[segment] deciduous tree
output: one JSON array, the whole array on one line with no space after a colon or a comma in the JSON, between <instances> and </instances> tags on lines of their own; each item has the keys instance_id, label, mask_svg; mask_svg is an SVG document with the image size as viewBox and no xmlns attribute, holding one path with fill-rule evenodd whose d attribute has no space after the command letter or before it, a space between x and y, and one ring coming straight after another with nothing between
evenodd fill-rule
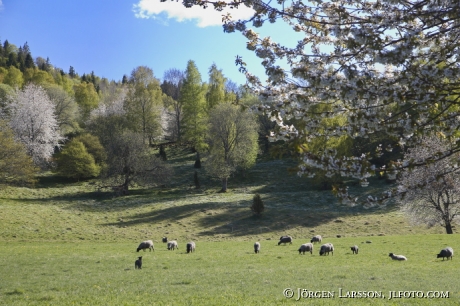
<instances>
[{"instance_id":1,"label":"deciduous tree","mask_svg":"<svg viewBox=\"0 0 460 306\"><path fill-rule=\"evenodd\" d=\"M65 145L62 151L57 154L55 160L57 164L56 172L63 177L72 178L77 180L89 178L96 177L100 174L101 167L97 165L93 156L89 154L85 146L80 140L73 139Z\"/></svg>"},{"instance_id":2,"label":"deciduous tree","mask_svg":"<svg viewBox=\"0 0 460 306\"><path fill-rule=\"evenodd\" d=\"M224 32L240 31L247 39L246 48L253 51L261 60L268 79L268 83L263 83L247 69L243 58L237 57L236 63L246 75L248 81L259 94L267 97L270 103L261 107L280 127L279 132L273 135L273 139L291 140L295 138L308 142L324 133L320 118L342 116L348 119L345 125L337 126L329 131L328 135L366 138L373 133L380 132L399 142L400 146L415 147L423 141L423 136L435 132L441 132L449 138L456 137L460 118L459 97L460 87L459 79L460 69L458 58L460 46L460 7L457 1L405 1L401 0L387 1L364 0L360 1L339 0L285 1L281 2L242 0L226 2L200 1L184 1L185 6L210 6L220 10L225 7L236 9L244 5L254 9L254 15L247 20L232 20L230 15L224 16ZM360 152L355 156L340 156L334 149L321 152L304 152L298 174L303 175L303 166L313 167L360 180L366 186L367 178L379 171L401 171L408 167L422 166L427 160L414 165L412 161L402 165L396 158L390 158L385 166L377 166L369 161L373 154L391 154L393 147L377 148L373 150ZM259 36L255 29L267 23L285 22L292 29L291 34L297 37L292 46L276 43L275 38ZM432 157L433 160L444 159L460 151L460 141L455 146ZM326 112L314 112L315 105L330 105ZM396 192L386 192L378 200L384 200ZM290 118L298 118L299 125L288 124Z\"/></svg>"},{"instance_id":3,"label":"deciduous tree","mask_svg":"<svg viewBox=\"0 0 460 306\"><path fill-rule=\"evenodd\" d=\"M226 192L228 179L238 168L247 169L254 166L258 151L258 134L257 132L258 128L257 123L253 114L246 111L241 111L239 107L228 103L223 103L214 107L210 114L209 121L209 125L207 141L209 146L209 156L206 165L206 170L213 176L222 180L222 192Z\"/></svg>"},{"instance_id":4,"label":"deciduous tree","mask_svg":"<svg viewBox=\"0 0 460 306\"><path fill-rule=\"evenodd\" d=\"M151 143L162 134L161 125L161 113L163 105L163 94L160 85L159 80L154 77L152 69L145 66L140 66L133 70L131 74L124 106L129 124L132 131L142 133L145 142Z\"/></svg>"},{"instance_id":5,"label":"deciduous tree","mask_svg":"<svg viewBox=\"0 0 460 306\"><path fill-rule=\"evenodd\" d=\"M28 155L24 144L17 142L14 138L14 133L5 121L1 119L0 124L0 182L8 184L30 184L35 182L35 176L39 169L34 164L32 158Z\"/></svg>"},{"instance_id":6,"label":"deciduous tree","mask_svg":"<svg viewBox=\"0 0 460 306\"><path fill-rule=\"evenodd\" d=\"M55 106L55 113L58 123L61 134L64 135L75 131L79 129L78 121L80 114L78 106L74 98L71 96L59 86L55 85L52 85L48 87L47 86L46 91L50 99Z\"/></svg>"},{"instance_id":7,"label":"deciduous tree","mask_svg":"<svg viewBox=\"0 0 460 306\"><path fill-rule=\"evenodd\" d=\"M8 67L8 72L5 76L3 80L3 83L8 85L14 88L21 88L24 82L23 74L20 70L13 66Z\"/></svg>"},{"instance_id":8,"label":"deciduous tree","mask_svg":"<svg viewBox=\"0 0 460 306\"><path fill-rule=\"evenodd\" d=\"M82 121L85 122L89 117L90 112L98 107L99 101L99 97L94 87L93 83L81 82L83 83L78 84L74 86L75 98L76 102L80 107L82 114Z\"/></svg>"},{"instance_id":9,"label":"deciduous tree","mask_svg":"<svg viewBox=\"0 0 460 306\"><path fill-rule=\"evenodd\" d=\"M49 98L44 89L33 84L29 84L22 90L17 90L16 94L12 97L12 102L8 105L9 123L15 135L15 138L24 144L28 153L37 165L42 165L50 159L54 152L55 148L60 147L61 142L64 138L59 134L59 127L55 113L55 106Z\"/></svg>"},{"instance_id":10,"label":"deciduous tree","mask_svg":"<svg viewBox=\"0 0 460 306\"><path fill-rule=\"evenodd\" d=\"M144 144L142 134L130 132L127 132L114 139L107 145L108 161L108 168L106 174L106 179L114 185L119 186L121 190L121 194L127 194L129 187L135 184L143 186L152 186L156 184L163 184L167 182L171 176L172 172L171 168L159 158L154 155L149 149L148 145Z\"/></svg>"},{"instance_id":11,"label":"deciduous tree","mask_svg":"<svg viewBox=\"0 0 460 306\"><path fill-rule=\"evenodd\" d=\"M170 129L170 133L174 140L181 140L181 125L183 109L183 100L180 99L180 94L181 90L185 77L184 71L174 68L167 70L164 74L164 80L161 86L162 90L167 96L164 101L165 107L167 107L169 113L172 118L172 123Z\"/></svg>"},{"instance_id":12,"label":"deciduous tree","mask_svg":"<svg viewBox=\"0 0 460 306\"><path fill-rule=\"evenodd\" d=\"M423 142L416 147L409 149L404 156L404 163L411 163L419 166L416 167L406 168L400 175L398 180L401 210L415 223L430 226L440 225L444 227L447 234L453 234L453 224L460 221L460 169L459 165L460 153L456 153L441 160L425 162L441 152L449 151L455 144L439 136L429 136L423 138Z\"/></svg>"}]
</instances>

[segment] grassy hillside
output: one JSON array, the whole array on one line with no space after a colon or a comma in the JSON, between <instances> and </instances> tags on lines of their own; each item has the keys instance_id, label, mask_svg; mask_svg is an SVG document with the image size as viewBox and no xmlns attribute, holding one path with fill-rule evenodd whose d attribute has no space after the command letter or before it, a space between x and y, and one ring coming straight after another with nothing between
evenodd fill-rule
<instances>
[{"instance_id":1,"label":"grassy hillside","mask_svg":"<svg viewBox=\"0 0 460 306\"><path fill-rule=\"evenodd\" d=\"M167 150L170 163L175 167L175 178L163 188L132 189L128 196L116 197L109 191L99 190L97 181L70 182L45 173L36 188L1 187L0 192L0 241L32 240L37 241L117 241L122 242L143 240L147 238L159 241L162 236L183 240L215 241L232 240L244 241L277 239L286 233L296 238L307 238L319 233L325 237L375 236L380 235L444 233L441 227L430 229L411 225L393 204L383 209L363 209L359 207L351 208L341 206L330 191L317 191L308 180L289 173L288 168L295 166L295 162L287 160L261 160L243 176L232 177L229 181L229 193L219 193L220 182L207 177L203 169L198 170L201 190L194 189L193 180L194 170L194 155L183 149ZM254 217L249 209L254 193L259 193L265 204L265 211L262 217ZM380 188L388 186L382 181L375 181L370 187L364 188L357 186L351 188L352 194L377 194Z\"/></svg>"},{"instance_id":2,"label":"grassy hillside","mask_svg":"<svg viewBox=\"0 0 460 306\"><path fill-rule=\"evenodd\" d=\"M44 173L35 189L4 187L0 189L0 298L2 305L210 305L280 305L296 303L298 291L334 293L334 298L301 298L302 302L318 305L368 304L383 305L458 305L460 301L460 287L457 282L459 265L458 260L442 261L434 256L447 245L460 250L459 235L445 235L442 228L427 229L410 225L393 204L381 209L348 208L340 206L330 191L317 191L309 180L289 174L288 169L296 164L287 160L261 160L246 175L230 178L228 194L219 193L220 183L206 176L202 169L198 171L202 189L193 189L194 155L183 149L167 150L170 163L176 171L175 179L162 188L133 189L128 196L114 197L112 193L97 188L98 181L70 182ZM322 234L324 241L335 244L334 255L319 257L317 244L313 254L299 255L297 249L315 234ZM436 299L410 298L389 300L390 291L449 291L449 298ZM254 217L249 209L254 193L260 193L265 203L265 211L262 217ZM383 181L375 181L369 188L351 187L353 193L364 195L376 193L385 186ZM151 238L155 243L155 252L135 252L139 241ZM379 298L343 298L349 291L374 292ZM162 236L178 240L180 249L169 252L161 241ZM293 245L277 246L279 236L287 234L294 237ZM394 262L387 256L391 252L407 255L408 262ZM190 240L197 241L197 252L185 254L185 243ZM144 257L143 270L134 270L134 260L140 255ZM253 254L254 241L261 241L261 254ZM294 298L285 298L282 291L287 288L293 289ZM356 244L360 247L359 255L351 255L350 246Z\"/></svg>"}]
</instances>

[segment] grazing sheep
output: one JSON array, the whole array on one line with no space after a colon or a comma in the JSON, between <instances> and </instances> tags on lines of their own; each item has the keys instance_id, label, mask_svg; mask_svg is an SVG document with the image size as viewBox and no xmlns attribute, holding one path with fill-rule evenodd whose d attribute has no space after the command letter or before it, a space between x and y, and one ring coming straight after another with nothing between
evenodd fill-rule
<instances>
[{"instance_id":1,"label":"grazing sheep","mask_svg":"<svg viewBox=\"0 0 460 306\"><path fill-rule=\"evenodd\" d=\"M167 244L167 249L170 250L175 250L177 248L178 250L178 246L177 241L173 240L171 242L170 240Z\"/></svg>"},{"instance_id":2,"label":"grazing sheep","mask_svg":"<svg viewBox=\"0 0 460 306\"><path fill-rule=\"evenodd\" d=\"M142 267L142 257L143 256L139 257L138 258L135 262L135 269L141 269Z\"/></svg>"},{"instance_id":3,"label":"grazing sheep","mask_svg":"<svg viewBox=\"0 0 460 306\"><path fill-rule=\"evenodd\" d=\"M257 253L255 254L260 253L260 246L261 248L260 242L255 242L254 245L254 252Z\"/></svg>"},{"instance_id":4,"label":"grazing sheep","mask_svg":"<svg viewBox=\"0 0 460 306\"><path fill-rule=\"evenodd\" d=\"M441 258L442 257L444 261L444 258L448 258L446 259L448 260L450 256L451 261L454 253L454 252L452 248L451 247L447 247L443 249L442 249L440 253L438 255L437 253L437 258Z\"/></svg>"},{"instance_id":5,"label":"grazing sheep","mask_svg":"<svg viewBox=\"0 0 460 306\"><path fill-rule=\"evenodd\" d=\"M325 255L327 253L328 256L331 251L332 255L333 255L334 248L332 243L325 243L327 244L323 244L320 249L320 253L319 251L320 256Z\"/></svg>"},{"instance_id":6,"label":"grazing sheep","mask_svg":"<svg viewBox=\"0 0 460 306\"><path fill-rule=\"evenodd\" d=\"M355 245L351 247L351 249L353 253L354 254L358 254L358 249L359 249L357 245Z\"/></svg>"},{"instance_id":7,"label":"grazing sheep","mask_svg":"<svg viewBox=\"0 0 460 306\"><path fill-rule=\"evenodd\" d=\"M404 261L408 259L405 256L401 255L396 255L392 253L389 253L389 255L393 260Z\"/></svg>"},{"instance_id":8,"label":"grazing sheep","mask_svg":"<svg viewBox=\"0 0 460 306\"><path fill-rule=\"evenodd\" d=\"M141 251L139 250L144 250L149 249L150 251L154 251L154 245L152 240L148 240L140 243L137 249L137 252Z\"/></svg>"},{"instance_id":9,"label":"grazing sheep","mask_svg":"<svg viewBox=\"0 0 460 306\"><path fill-rule=\"evenodd\" d=\"M194 252L195 250L195 246L196 248L195 242L191 241L187 243L186 246L187 253Z\"/></svg>"},{"instance_id":10,"label":"grazing sheep","mask_svg":"<svg viewBox=\"0 0 460 306\"><path fill-rule=\"evenodd\" d=\"M318 242L322 242L322 238L321 235L317 235L313 237L312 238L310 242L313 243Z\"/></svg>"},{"instance_id":11,"label":"grazing sheep","mask_svg":"<svg viewBox=\"0 0 460 306\"><path fill-rule=\"evenodd\" d=\"M302 244L298 250L300 255L301 253L305 254L305 252L310 252L312 255L313 249L313 244L311 243L304 243L306 244Z\"/></svg>"},{"instance_id":12,"label":"grazing sheep","mask_svg":"<svg viewBox=\"0 0 460 306\"><path fill-rule=\"evenodd\" d=\"M162 241L163 243L167 243L168 239L167 241L167 237L162 237Z\"/></svg>"},{"instance_id":13,"label":"grazing sheep","mask_svg":"<svg viewBox=\"0 0 460 306\"><path fill-rule=\"evenodd\" d=\"M282 236L281 235L280 240L278 243L279 246L282 243L284 243L284 246L287 242L288 243L292 244L292 237L290 236Z\"/></svg>"}]
</instances>

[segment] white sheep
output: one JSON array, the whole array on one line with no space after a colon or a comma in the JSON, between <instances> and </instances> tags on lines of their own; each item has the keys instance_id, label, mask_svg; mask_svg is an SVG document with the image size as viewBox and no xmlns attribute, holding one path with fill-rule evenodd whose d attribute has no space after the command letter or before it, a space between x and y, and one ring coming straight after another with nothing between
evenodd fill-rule
<instances>
[{"instance_id":1,"label":"white sheep","mask_svg":"<svg viewBox=\"0 0 460 306\"><path fill-rule=\"evenodd\" d=\"M194 243L196 242L191 241L186 244L186 249L187 253L190 253L195 251L196 244Z\"/></svg>"},{"instance_id":2,"label":"white sheep","mask_svg":"<svg viewBox=\"0 0 460 306\"><path fill-rule=\"evenodd\" d=\"M454 252L452 248L451 247L447 247L443 249L442 249L440 253L438 255L437 253L437 258L441 258L442 257L444 261L444 258L448 258L446 259L448 260L450 256L451 261L454 253Z\"/></svg>"},{"instance_id":3,"label":"white sheep","mask_svg":"<svg viewBox=\"0 0 460 306\"><path fill-rule=\"evenodd\" d=\"M260 248L261 248L260 242L255 242L254 245L254 251L256 254L260 252Z\"/></svg>"},{"instance_id":4,"label":"white sheep","mask_svg":"<svg viewBox=\"0 0 460 306\"><path fill-rule=\"evenodd\" d=\"M396 255L392 253L389 253L389 255L393 260L404 261L408 259L403 255Z\"/></svg>"},{"instance_id":5,"label":"white sheep","mask_svg":"<svg viewBox=\"0 0 460 306\"><path fill-rule=\"evenodd\" d=\"M354 254L358 254L358 251L359 249L357 245L355 245L351 247L351 249L353 253Z\"/></svg>"},{"instance_id":6,"label":"white sheep","mask_svg":"<svg viewBox=\"0 0 460 306\"><path fill-rule=\"evenodd\" d=\"M310 242L312 243L319 242L319 243L322 242L322 237L321 235L317 235L313 237L312 238Z\"/></svg>"},{"instance_id":7,"label":"white sheep","mask_svg":"<svg viewBox=\"0 0 460 306\"><path fill-rule=\"evenodd\" d=\"M137 252L141 251L139 250L144 250L149 249L150 251L154 251L154 245L152 240L148 240L140 243L137 249Z\"/></svg>"},{"instance_id":8,"label":"white sheep","mask_svg":"<svg viewBox=\"0 0 460 306\"><path fill-rule=\"evenodd\" d=\"M302 244L298 250L300 255L301 253L305 254L305 252L310 252L312 255L313 249L313 244L311 243L304 243L306 244Z\"/></svg>"},{"instance_id":9,"label":"white sheep","mask_svg":"<svg viewBox=\"0 0 460 306\"><path fill-rule=\"evenodd\" d=\"M175 250L177 248L178 250L178 245L177 241L173 240L171 242L170 240L167 244L167 249L170 250Z\"/></svg>"},{"instance_id":10,"label":"white sheep","mask_svg":"<svg viewBox=\"0 0 460 306\"><path fill-rule=\"evenodd\" d=\"M320 256L327 254L328 256L331 251L332 255L333 255L334 248L332 243L326 243L321 246L319 254L320 254Z\"/></svg>"}]
</instances>

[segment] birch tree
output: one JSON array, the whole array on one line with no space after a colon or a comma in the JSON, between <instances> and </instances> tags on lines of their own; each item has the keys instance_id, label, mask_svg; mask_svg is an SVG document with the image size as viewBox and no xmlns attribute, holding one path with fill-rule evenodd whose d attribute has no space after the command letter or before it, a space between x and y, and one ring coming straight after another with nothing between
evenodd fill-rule
<instances>
[{"instance_id":1,"label":"birch tree","mask_svg":"<svg viewBox=\"0 0 460 306\"><path fill-rule=\"evenodd\" d=\"M142 133L144 140L150 143L161 134L161 113L163 105L163 95L160 86L159 80L154 77L152 69L144 66L140 66L133 70L129 81L128 90L125 100L124 106L129 124L132 131Z\"/></svg>"},{"instance_id":2,"label":"birch tree","mask_svg":"<svg viewBox=\"0 0 460 306\"><path fill-rule=\"evenodd\" d=\"M207 160L206 167L207 172L212 176L221 179L222 183L222 187L221 192L226 192L228 179L237 169L247 169L254 166L258 151L258 126L254 115L246 111L241 111L237 106L227 103L222 103L217 105L212 109L210 114L207 140L209 147L209 156Z\"/></svg>"},{"instance_id":3,"label":"birch tree","mask_svg":"<svg viewBox=\"0 0 460 306\"><path fill-rule=\"evenodd\" d=\"M167 96L165 99L165 107L168 107L168 113L172 118L172 123L169 129L173 139L176 140L181 140L181 124L183 115L183 100L180 99L180 93L185 77L185 72L175 68L172 68L164 72L164 81L161 86L162 90Z\"/></svg>"},{"instance_id":4,"label":"birch tree","mask_svg":"<svg viewBox=\"0 0 460 306\"><path fill-rule=\"evenodd\" d=\"M71 96L59 86L53 85L45 89L50 99L55 105L55 113L59 126L60 131L62 135L76 131L79 128L78 121L80 113L79 110L78 105L73 97Z\"/></svg>"}]
</instances>

